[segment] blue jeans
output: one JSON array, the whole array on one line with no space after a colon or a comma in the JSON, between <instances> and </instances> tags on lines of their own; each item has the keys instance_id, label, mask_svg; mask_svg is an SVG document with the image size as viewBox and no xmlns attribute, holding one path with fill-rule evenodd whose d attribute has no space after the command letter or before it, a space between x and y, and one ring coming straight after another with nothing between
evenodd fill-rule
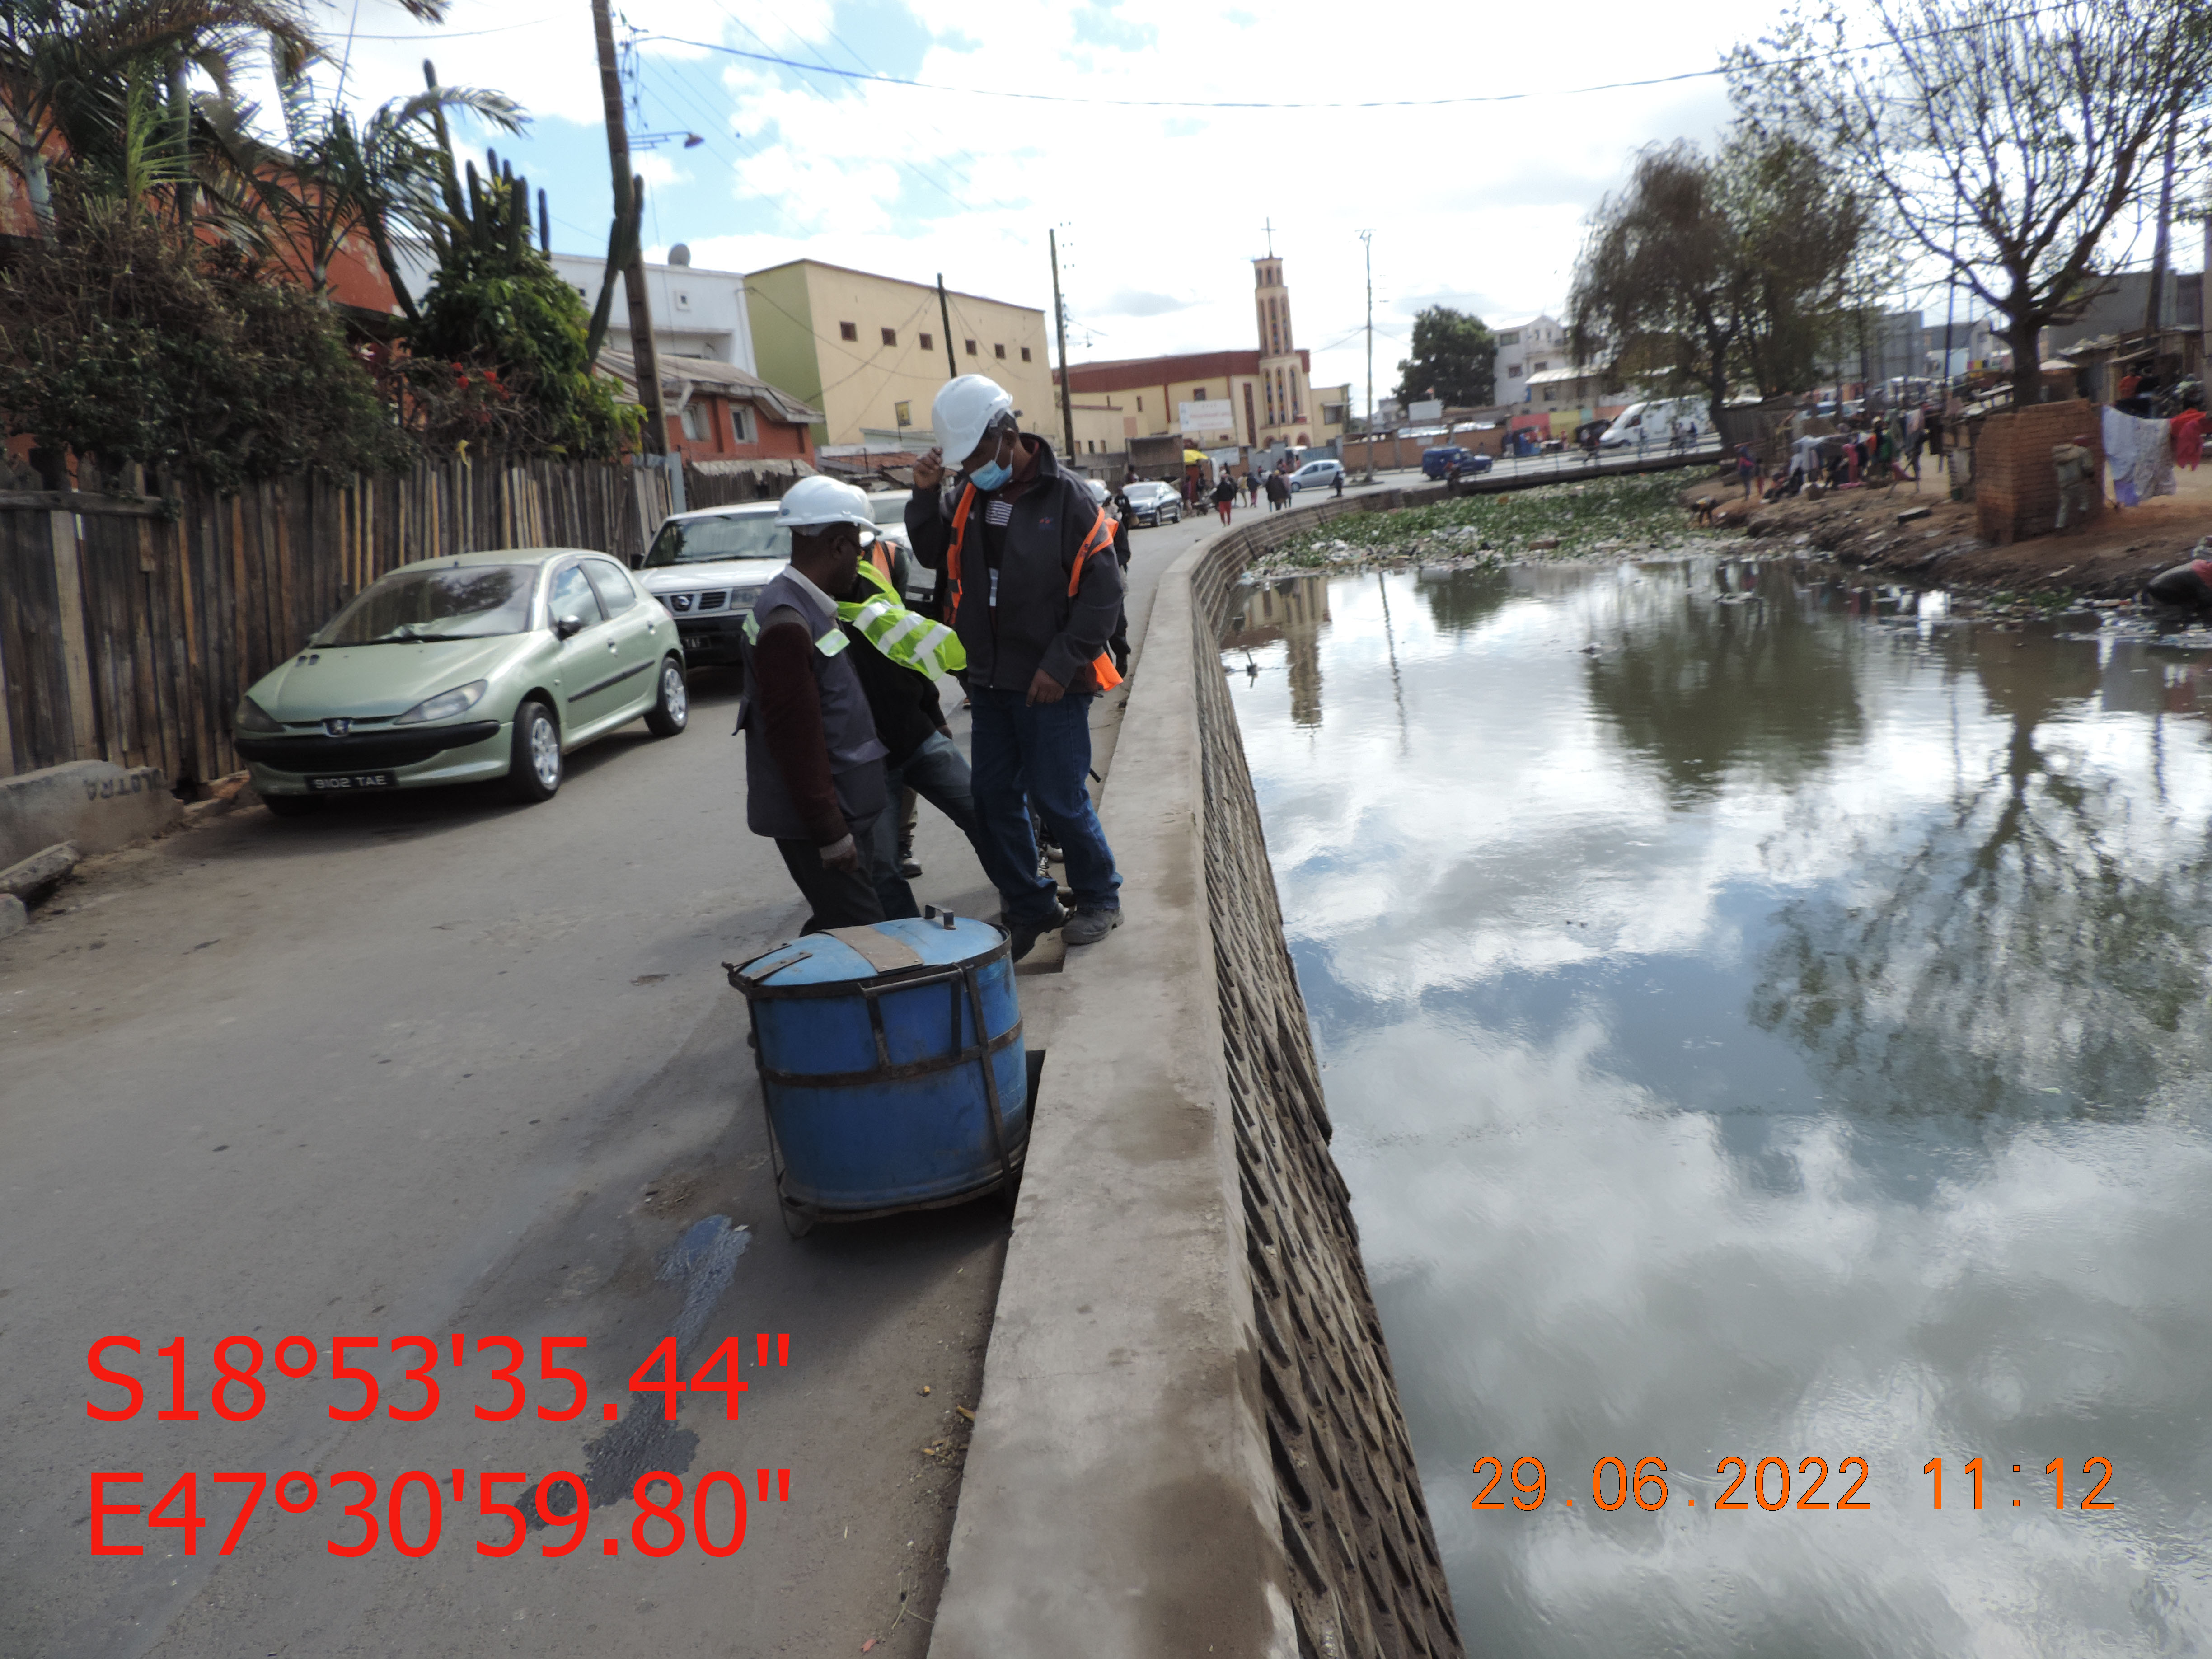
<instances>
[{"instance_id":1,"label":"blue jeans","mask_svg":"<svg viewBox=\"0 0 2212 1659\"><path fill-rule=\"evenodd\" d=\"M980 832L971 790L969 766L951 738L933 733L900 765L886 769L886 790L890 806L877 817L869 848L870 873L887 919L917 916L920 909L907 881L898 872L899 812L896 807L902 788L910 787L941 811L968 837L988 875L993 871L992 857Z\"/></svg>"},{"instance_id":2,"label":"blue jeans","mask_svg":"<svg viewBox=\"0 0 2212 1659\"><path fill-rule=\"evenodd\" d=\"M985 871L1001 893L1006 920L1012 924L1048 921L1057 905L1054 882L1036 875L1037 849L1030 816L1032 803L1062 849L1068 881L1081 909L1118 910L1120 878L1085 785L1091 763L1090 695L1069 695L1054 703L1030 705L1021 691L971 686L973 795L987 854Z\"/></svg>"}]
</instances>

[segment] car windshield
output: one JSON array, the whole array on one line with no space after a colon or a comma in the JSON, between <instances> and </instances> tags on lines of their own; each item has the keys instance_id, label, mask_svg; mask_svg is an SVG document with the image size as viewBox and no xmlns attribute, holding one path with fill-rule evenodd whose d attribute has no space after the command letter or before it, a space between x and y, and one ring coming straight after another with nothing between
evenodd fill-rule
<instances>
[{"instance_id":1,"label":"car windshield","mask_svg":"<svg viewBox=\"0 0 2212 1659\"><path fill-rule=\"evenodd\" d=\"M870 510L874 521L877 525L904 528L904 509L908 498L906 495L878 494L869 496Z\"/></svg>"},{"instance_id":2,"label":"car windshield","mask_svg":"<svg viewBox=\"0 0 2212 1659\"><path fill-rule=\"evenodd\" d=\"M772 512L670 520L663 526L644 562L647 569L686 563L726 559L788 559L788 532L776 525Z\"/></svg>"},{"instance_id":3,"label":"car windshield","mask_svg":"<svg viewBox=\"0 0 2212 1659\"><path fill-rule=\"evenodd\" d=\"M310 643L322 647L477 638L522 633L528 629L531 598L538 568L529 565L446 566L397 570L374 582L340 611Z\"/></svg>"}]
</instances>

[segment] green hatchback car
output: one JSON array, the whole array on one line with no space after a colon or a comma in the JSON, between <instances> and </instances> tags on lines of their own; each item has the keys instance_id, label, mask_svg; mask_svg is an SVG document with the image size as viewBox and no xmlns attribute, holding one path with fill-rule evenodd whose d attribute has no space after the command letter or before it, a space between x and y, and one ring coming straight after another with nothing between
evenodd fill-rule
<instances>
[{"instance_id":1,"label":"green hatchback car","mask_svg":"<svg viewBox=\"0 0 2212 1659\"><path fill-rule=\"evenodd\" d=\"M258 793L277 816L297 816L334 797L501 778L526 803L550 799L562 781L564 755L641 715L656 736L677 736L688 722L685 663L672 617L614 558L586 550L532 549L469 554L408 564L383 575L343 607L299 653L252 685L236 708L234 739Z\"/></svg>"}]
</instances>

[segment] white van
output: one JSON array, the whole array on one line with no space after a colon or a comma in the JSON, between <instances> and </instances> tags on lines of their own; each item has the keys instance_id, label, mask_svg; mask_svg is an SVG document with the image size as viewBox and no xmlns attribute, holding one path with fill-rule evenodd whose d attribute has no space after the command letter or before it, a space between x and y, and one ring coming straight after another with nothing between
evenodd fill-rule
<instances>
[{"instance_id":1,"label":"white van","mask_svg":"<svg viewBox=\"0 0 2212 1659\"><path fill-rule=\"evenodd\" d=\"M1713 429L1708 404L1703 398L1686 398L1642 402L1630 405L1598 439L1600 447L1604 449L1634 447L1641 441L1645 448L1665 448L1673 440L1675 422L1686 419L1694 422L1697 438L1701 441L1711 435Z\"/></svg>"}]
</instances>

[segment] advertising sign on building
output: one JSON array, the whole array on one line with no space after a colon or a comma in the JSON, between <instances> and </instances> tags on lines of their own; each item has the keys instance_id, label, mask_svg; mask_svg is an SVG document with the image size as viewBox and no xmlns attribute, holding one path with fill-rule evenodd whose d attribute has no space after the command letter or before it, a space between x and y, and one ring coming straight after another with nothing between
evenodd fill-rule
<instances>
[{"instance_id":1,"label":"advertising sign on building","mask_svg":"<svg viewBox=\"0 0 2212 1659\"><path fill-rule=\"evenodd\" d=\"M1232 404L1229 399L1210 399L1200 402L1182 402L1178 404L1179 429L1184 436L1193 438L1216 433L1234 434L1235 419Z\"/></svg>"},{"instance_id":2,"label":"advertising sign on building","mask_svg":"<svg viewBox=\"0 0 2212 1659\"><path fill-rule=\"evenodd\" d=\"M1407 414L1410 419L1416 422L1437 421L1442 417L1444 405L1440 399L1415 400L1408 405Z\"/></svg>"}]
</instances>

